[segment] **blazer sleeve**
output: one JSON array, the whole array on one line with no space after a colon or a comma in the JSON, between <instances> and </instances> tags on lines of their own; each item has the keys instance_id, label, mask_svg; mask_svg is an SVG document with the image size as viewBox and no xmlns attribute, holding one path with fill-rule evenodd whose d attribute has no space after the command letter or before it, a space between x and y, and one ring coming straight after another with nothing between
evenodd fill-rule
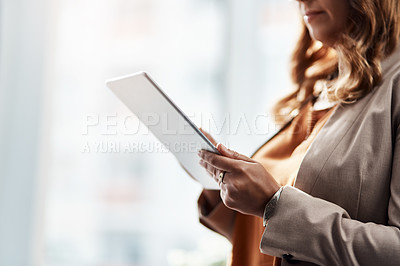
<instances>
[{"instance_id":1,"label":"blazer sleeve","mask_svg":"<svg viewBox=\"0 0 400 266\"><path fill-rule=\"evenodd\" d=\"M294 187L285 187L277 204L274 215L270 218L262 236L260 247L262 253L280 257L288 257L294 260L306 261L321 265L400 265L400 138L398 129L395 143L390 188L391 194L388 204L388 225L383 225L370 222L366 223L351 219L349 215L344 209L337 205L321 199L313 197Z\"/></svg>"},{"instance_id":2,"label":"blazer sleeve","mask_svg":"<svg viewBox=\"0 0 400 266\"><path fill-rule=\"evenodd\" d=\"M211 209L207 209L208 204L207 199L204 195L204 192L199 196L198 203L199 219L201 224L225 237L231 242L236 212L228 208L224 205L221 200L215 207Z\"/></svg>"}]
</instances>

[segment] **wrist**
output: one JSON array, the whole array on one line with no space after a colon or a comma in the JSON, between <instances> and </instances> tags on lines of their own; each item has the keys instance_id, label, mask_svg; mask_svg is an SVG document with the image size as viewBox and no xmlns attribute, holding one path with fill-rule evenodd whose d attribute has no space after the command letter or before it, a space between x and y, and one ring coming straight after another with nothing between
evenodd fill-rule
<instances>
[{"instance_id":1,"label":"wrist","mask_svg":"<svg viewBox=\"0 0 400 266\"><path fill-rule=\"evenodd\" d=\"M274 195L278 192L281 187L281 185L277 183L273 185L273 187L269 192L265 192L265 195L269 195L266 197L264 197L264 199L257 209L256 213L254 214L252 214L261 218L263 218L264 210L265 212L265 207L270 201Z\"/></svg>"}]
</instances>

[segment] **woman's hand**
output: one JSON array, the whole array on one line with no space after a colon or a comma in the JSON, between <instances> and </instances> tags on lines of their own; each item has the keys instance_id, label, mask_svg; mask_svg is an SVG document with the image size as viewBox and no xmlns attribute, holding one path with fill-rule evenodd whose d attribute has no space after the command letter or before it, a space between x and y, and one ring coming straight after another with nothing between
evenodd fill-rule
<instances>
[{"instance_id":1,"label":"woman's hand","mask_svg":"<svg viewBox=\"0 0 400 266\"><path fill-rule=\"evenodd\" d=\"M218 142L217 148L221 155L216 154L202 149L198 154L201 158L200 163L214 179L218 182L220 173L225 171L223 182L219 182L221 188L220 195L224 203L227 207L246 214L262 217L265 206L274 193L279 190L280 186L270 174L265 169L261 164L248 157L227 148Z\"/></svg>"}]
</instances>

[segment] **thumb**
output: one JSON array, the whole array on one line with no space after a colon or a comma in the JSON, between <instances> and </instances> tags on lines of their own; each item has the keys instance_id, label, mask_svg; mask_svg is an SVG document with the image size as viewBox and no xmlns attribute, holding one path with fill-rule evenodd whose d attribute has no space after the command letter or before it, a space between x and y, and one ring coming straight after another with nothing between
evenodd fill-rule
<instances>
[{"instance_id":1,"label":"thumb","mask_svg":"<svg viewBox=\"0 0 400 266\"><path fill-rule=\"evenodd\" d=\"M254 161L250 158L226 147L221 143L218 143L216 146L216 147L221 154L221 155L234 159L246 161L251 162L253 162Z\"/></svg>"}]
</instances>

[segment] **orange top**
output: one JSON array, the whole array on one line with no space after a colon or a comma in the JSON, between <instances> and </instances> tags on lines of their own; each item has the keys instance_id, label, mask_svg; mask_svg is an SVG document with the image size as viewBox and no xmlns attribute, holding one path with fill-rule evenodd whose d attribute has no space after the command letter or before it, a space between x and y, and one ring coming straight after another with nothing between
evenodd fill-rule
<instances>
[{"instance_id":1,"label":"orange top","mask_svg":"<svg viewBox=\"0 0 400 266\"><path fill-rule=\"evenodd\" d=\"M303 158L308 148L335 108L330 108L314 111L312 102L309 102L287 127L260 148L251 158L261 163L265 168L282 186L287 185L293 185ZM263 223L261 218L237 213L233 230L232 239L232 253L231 260L227 265L238 266L275 266L281 264L281 259L261 253L259 249L260 242L264 231Z\"/></svg>"}]
</instances>

